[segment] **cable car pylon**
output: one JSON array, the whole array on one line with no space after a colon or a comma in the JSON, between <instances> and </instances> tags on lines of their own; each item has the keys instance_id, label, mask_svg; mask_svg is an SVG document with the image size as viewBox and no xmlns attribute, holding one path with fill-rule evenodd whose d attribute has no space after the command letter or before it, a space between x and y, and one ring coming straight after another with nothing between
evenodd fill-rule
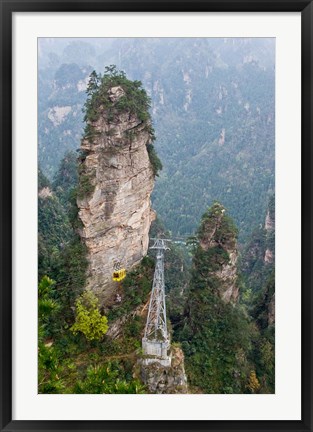
<instances>
[{"instance_id":1,"label":"cable car pylon","mask_svg":"<svg viewBox=\"0 0 313 432\"><path fill-rule=\"evenodd\" d=\"M149 249L155 249L157 253L156 258L156 263L148 313L145 329L144 336L142 340L142 346L144 358L144 363L149 364L156 362L161 364L164 366L170 366L171 362L171 356L169 355L170 341L167 326L165 295L164 266L164 252L169 249L166 244L167 240L163 239L151 239L155 242Z\"/></svg>"}]
</instances>

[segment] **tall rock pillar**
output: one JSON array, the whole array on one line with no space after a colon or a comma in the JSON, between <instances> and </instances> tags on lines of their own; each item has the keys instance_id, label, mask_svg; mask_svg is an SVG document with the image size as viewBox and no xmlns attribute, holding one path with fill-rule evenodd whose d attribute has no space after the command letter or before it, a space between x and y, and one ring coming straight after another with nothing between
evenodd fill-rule
<instances>
[{"instance_id":1,"label":"tall rock pillar","mask_svg":"<svg viewBox=\"0 0 313 432\"><path fill-rule=\"evenodd\" d=\"M144 110L145 106L141 99L145 97L145 91L139 88L138 82L132 83L123 76L107 77L97 84L87 104L86 113L87 126L85 136L81 143L81 158L79 184L77 201L81 223L80 234L88 249L88 262L87 287L93 290L104 304L113 300L115 287L112 277L114 261L119 259L127 270L138 263L147 252L149 239L148 234L151 222L154 218L154 213L151 208L150 196L154 186L154 173L147 149L151 143L153 135L149 114Z\"/></svg>"}]
</instances>

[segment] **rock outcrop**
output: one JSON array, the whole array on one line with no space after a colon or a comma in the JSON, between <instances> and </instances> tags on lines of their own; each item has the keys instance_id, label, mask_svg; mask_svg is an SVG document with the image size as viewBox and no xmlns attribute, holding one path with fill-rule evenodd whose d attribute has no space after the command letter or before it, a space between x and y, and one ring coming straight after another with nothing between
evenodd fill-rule
<instances>
[{"instance_id":1,"label":"rock outcrop","mask_svg":"<svg viewBox=\"0 0 313 432\"><path fill-rule=\"evenodd\" d=\"M275 322L275 292L272 296L268 306L268 325L273 325Z\"/></svg>"},{"instance_id":2,"label":"rock outcrop","mask_svg":"<svg viewBox=\"0 0 313 432\"><path fill-rule=\"evenodd\" d=\"M264 256L264 260L265 264L272 264L275 259L275 199L273 195L269 202L267 213L266 215L264 227L267 246L265 252Z\"/></svg>"},{"instance_id":3,"label":"rock outcrop","mask_svg":"<svg viewBox=\"0 0 313 432\"><path fill-rule=\"evenodd\" d=\"M38 195L39 198L45 199L49 197L52 197L53 195L53 193L51 189L47 186L48 187L43 187L43 188L39 190Z\"/></svg>"},{"instance_id":4,"label":"rock outcrop","mask_svg":"<svg viewBox=\"0 0 313 432\"><path fill-rule=\"evenodd\" d=\"M204 215L199 234L199 245L205 252L210 262L208 276L208 278L214 278L218 283L218 292L221 298L226 302L236 302L239 294L239 288L237 282L237 266L238 254L236 237L237 233L230 220L225 214L225 209L221 204L215 203L208 214Z\"/></svg>"},{"instance_id":5,"label":"rock outcrop","mask_svg":"<svg viewBox=\"0 0 313 432\"><path fill-rule=\"evenodd\" d=\"M150 120L141 120L137 114L126 107L116 106L125 96L125 91L122 85L105 88L105 104L101 104L97 108L96 118L86 124L92 132L82 140L81 147L80 187L78 197L79 218L82 223L80 231L81 236L87 246L89 267L87 277L87 287L93 290L99 298L102 304L113 302L115 286L112 280L113 265L116 260L120 260L123 266L128 269L137 264L147 252L149 239L148 234L151 222L154 218L154 213L151 207L150 196L154 186L154 175L147 148L151 140L151 129Z\"/></svg>"},{"instance_id":6,"label":"rock outcrop","mask_svg":"<svg viewBox=\"0 0 313 432\"><path fill-rule=\"evenodd\" d=\"M140 364L141 376L142 380L148 388L149 393L166 394L184 394L188 393L187 380L184 365L184 355L182 351L179 347L175 346L172 349L172 357L170 366L163 366L157 362L148 365L144 364Z\"/></svg>"},{"instance_id":7,"label":"rock outcrop","mask_svg":"<svg viewBox=\"0 0 313 432\"><path fill-rule=\"evenodd\" d=\"M267 248L265 251L264 258L264 263L266 264L273 263L274 259L273 254L271 250Z\"/></svg>"},{"instance_id":8,"label":"rock outcrop","mask_svg":"<svg viewBox=\"0 0 313 432\"><path fill-rule=\"evenodd\" d=\"M266 231L273 231L275 228L275 214L269 209L268 209L265 220L265 225L264 227Z\"/></svg>"},{"instance_id":9,"label":"rock outcrop","mask_svg":"<svg viewBox=\"0 0 313 432\"><path fill-rule=\"evenodd\" d=\"M250 240L242 254L241 269L245 277L247 285L252 291L256 292L264 288L271 273L275 266L275 197L274 195L270 197L264 220L264 224L256 229L251 236Z\"/></svg>"}]
</instances>

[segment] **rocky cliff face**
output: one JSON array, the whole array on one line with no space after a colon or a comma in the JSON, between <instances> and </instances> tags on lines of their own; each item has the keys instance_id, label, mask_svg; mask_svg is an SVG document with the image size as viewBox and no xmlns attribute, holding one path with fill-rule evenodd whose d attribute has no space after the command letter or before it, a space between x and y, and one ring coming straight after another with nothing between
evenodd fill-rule
<instances>
[{"instance_id":1,"label":"rocky cliff face","mask_svg":"<svg viewBox=\"0 0 313 432\"><path fill-rule=\"evenodd\" d=\"M265 251L264 256L264 264L271 264L274 262L275 252L275 212L274 195L270 200L265 220L264 228L267 242Z\"/></svg>"},{"instance_id":2,"label":"rocky cliff face","mask_svg":"<svg viewBox=\"0 0 313 432\"><path fill-rule=\"evenodd\" d=\"M182 351L179 347L176 346L171 349L171 366L163 366L156 362L148 365L146 364L141 364L140 372L140 377L147 387L150 393L163 394L184 394L188 393L187 379L186 377L184 365L184 355Z\"/></svg>"},{"instance_id":3,"label":"rocky cliff face","mask_svg":"<svg viewBox=\"0 0 313 432\"><path fill-rule=\"evenodd\" d=\"M214 279L217 283L219 296L226 302L236 301L239 294L239 290L237 282L237 264L238 256L236 236L236 231L231 222L225 214L225 210L223 206L218 203L215 203L208 214L204 216L199 234L199 245L205 253L205 255L209 261L208 272L208 279Z\"/></svg>"},{"instance_id":4,"label":"rocky cliff face","mask_svg":"<svg viewBox=\"0 0 313 432\"><path fill-rule=\"evenodd\" d=\"M148 248L148 234L151 222L154 218L154 213L151 208L150 196L154 185L154 174L146 146L151 142L151 129L149 120L141 120L136 113L127 108L121 108L121 103L126 101L126 93L122 84L104 89L105 104L97 103L95 121L88 121L88 127L91 131L91 137L87 134L81 144L82 159L80 173L80 186L78 197L79 217L82 223L80 232L88 250L88 259L89 265L87 281L87 286L97 294L103 304L113 299L115 287L112 278L114 260L120 260L127 270L137 264L146 253Z\"/></svg>"},{"instance_id":5,"label":"rocky cliff face","mask_svg":"<svg viewBox=\"0 0 313 432\"><path fill-rule=\"evenodd\" d=\"M253 291L257 291L263 288L275 265L275 197L274 195L270 197L265 216L263 225L255 230L247 246L243 252L241 267L241 269L246 278L247 284Z\"/></svg>"}]
</instances>

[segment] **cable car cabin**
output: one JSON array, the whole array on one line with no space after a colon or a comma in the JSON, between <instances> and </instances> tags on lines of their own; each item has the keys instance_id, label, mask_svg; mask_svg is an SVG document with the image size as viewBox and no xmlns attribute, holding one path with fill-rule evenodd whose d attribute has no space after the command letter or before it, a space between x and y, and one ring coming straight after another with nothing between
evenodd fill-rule
<instances>
[{"instance_id":1,"label":"cable car cabin","mask_svg":"<svg viewBox=\"0 0 313 432\"><path fill-rule=\"evenodd\" d=\"M117 270L113 272L113 278L112 276L113 281L119 282L119 281L123 280L126 276L126 270L124 269L119 269L121 270Z\"/></svg>"}]
</instances>

